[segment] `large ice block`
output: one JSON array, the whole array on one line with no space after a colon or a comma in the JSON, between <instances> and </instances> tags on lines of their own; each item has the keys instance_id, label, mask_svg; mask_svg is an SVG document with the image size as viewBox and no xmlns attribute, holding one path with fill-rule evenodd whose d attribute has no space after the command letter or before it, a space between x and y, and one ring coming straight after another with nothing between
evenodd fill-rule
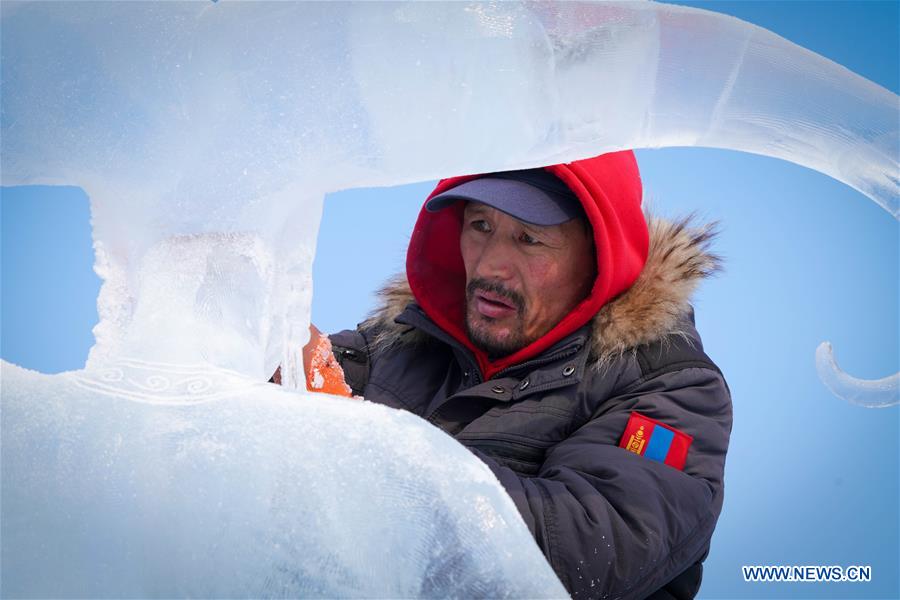
<instances>
[{"instance_id":1,"label":"large ice block","mask_svg":"<svg viewBox=\"0 0 900 600\"><path fill-rule=\"evenodd\" d=\"M103 370L46 376L2 362L2 597L509 597L565 597L565 592L509 498L488 467L455 440L414 415L371 403L313 394L297 394L211 367L123 362Z\"/></svg>"}]
</instances>

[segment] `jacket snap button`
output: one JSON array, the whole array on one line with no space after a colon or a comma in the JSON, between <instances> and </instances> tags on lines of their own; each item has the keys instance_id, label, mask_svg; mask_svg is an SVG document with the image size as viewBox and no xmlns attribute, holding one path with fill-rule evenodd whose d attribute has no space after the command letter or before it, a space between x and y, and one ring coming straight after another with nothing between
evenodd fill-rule
<instances>
[{"instance_id":1,"label":"jacket snap button","mask_svg":"<svg viewBox=\"0 0 900 600\"><path fill-rule=\"evenodd\" d=\"M492 388L492 391L497 394L502 394L506 391L505 390L502 386L496 386Z\"/></svg>"},{"instance_id":2,"label":"jacket snap button","mask_svg":"<svg viewBox=\"0 0 900 600\"><path fill-rule=\"evenodd\" d=\"M569 365L565 367L564 368L562 372L563 376L568 377L572 375L575 371L576 370L574 366L573 365Z\"/></svg>"},{"instance_id":3,"label":"jacket snap button","mask_svg":"<svg viewBox=\"0 0 900 600\"><path fill-rule=\"evenodd\" d=\"M522 390L526 389L529 385L530 383L528 379L526 379L521 382L520 387L519 385L520 390Z\"/></svg>"}]
</instances>

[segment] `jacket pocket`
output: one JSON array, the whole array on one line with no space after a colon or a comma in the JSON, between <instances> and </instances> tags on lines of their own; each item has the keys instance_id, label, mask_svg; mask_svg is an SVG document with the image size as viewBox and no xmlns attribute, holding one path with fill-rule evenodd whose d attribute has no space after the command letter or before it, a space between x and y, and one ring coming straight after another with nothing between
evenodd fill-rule
<instances>
[{"instance_id":1,"label":"jacket pocket","mask_svg":"<svg viewBox=\"0 0 900 600\"><path fill-rule=\"evenodd\" d=\"M549 445L536 442L530 443L499 438L460 438L459 441L468 447L475 448L522 475L527 476L536 476L543 462L545 454Z\"/></svg>"}]
</instances>

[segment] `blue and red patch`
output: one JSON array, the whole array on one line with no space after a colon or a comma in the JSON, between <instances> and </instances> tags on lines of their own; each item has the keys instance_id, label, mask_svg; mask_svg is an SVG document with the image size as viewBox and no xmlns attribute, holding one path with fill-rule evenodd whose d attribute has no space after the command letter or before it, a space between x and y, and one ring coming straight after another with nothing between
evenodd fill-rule
<instances>
[{"instance_id":1,"label":"blue and red patch","mask_svg":"<svg viewBox=\"0 0 900 600\"><path fill-rule=\"evenodd\" d=\"M692 436L686 434L674 428L633 411L618 446L649 459L663 463L679 470L683 470L689 447L693 440Z\"/></svg>"}]
</instances>

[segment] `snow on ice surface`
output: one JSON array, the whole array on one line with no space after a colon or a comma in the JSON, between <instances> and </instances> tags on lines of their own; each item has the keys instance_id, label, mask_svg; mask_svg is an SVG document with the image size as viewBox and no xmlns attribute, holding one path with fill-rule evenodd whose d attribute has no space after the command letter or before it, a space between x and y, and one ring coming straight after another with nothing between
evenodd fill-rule
<instances>
[{"instance_id":1,"label":"snow on ice surface","mask_svg":"<svg viewBox=\"0 0 900 600\"><path fill-rule=\"evenodd\" d=\"M85 371L51 378L3 365L2 582L4 595L562 595L561 589L499 485L466 449L414 418L370 405L293 394L261 384L279 363L288 387L302 387L299 351L308 336L312 256L325 192L561 162L623 148L703 145L747 151L790 160L843 180L898 216L896 96L839 66L753 25L714 13L651 3L3 3L2 10L2 183L78 184L90 195L98 273L103 277L95 345ZM823 358L820 365L851 389L868 389ZM878 393L896 403L896 375Z\"/></svg>"},{"instance_id":2,"label":"snow on ice surface","mask_svg":"<svg viewBox=\"0 0 900 600\"><path fill-rule=\"evenodd\" d=\"M173 386L220 386L220 395L206 402L173 404L128 400L98 392L102 382L81 372L50 377L3 363L3 597L399 597L561 597L566 595L512 504L487 467L460 444L413 415L374 404L323 396L298 396L276 387L208 369L167 375ZM105 373L104 381L111 382L120 374Z\"/></svg>"}]
</instances>

